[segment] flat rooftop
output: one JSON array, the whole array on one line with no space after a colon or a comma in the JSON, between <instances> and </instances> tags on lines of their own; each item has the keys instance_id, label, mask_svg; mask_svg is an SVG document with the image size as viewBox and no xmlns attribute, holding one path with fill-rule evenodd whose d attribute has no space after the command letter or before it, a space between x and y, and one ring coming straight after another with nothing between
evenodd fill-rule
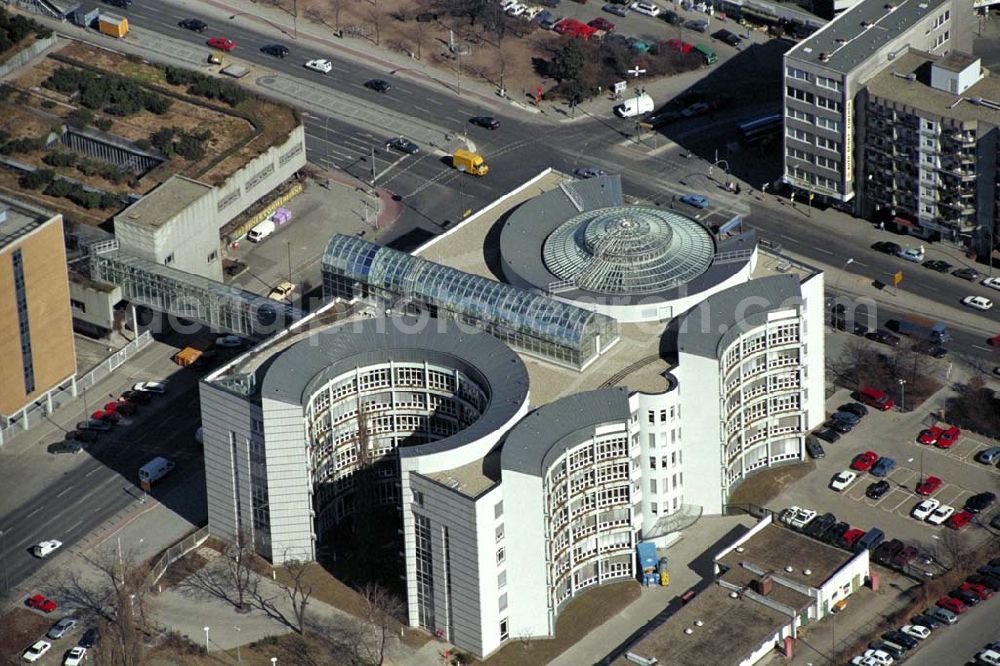
<instances>
[{"instance_id":1,"label":"flat rooftop","mask_svg":"<svg viewBox=\"0 0 1000 666\"><path fill-rule=\"evenodd\" d=\"M895 59L887 68L869 81L867 87L871 96L899 103L918 111L923 115L929 117L952 118L965 123L985 122L1000 127L1000 110L971 102L972 97L990 100L1000 100L1000 78L983 68L984 77L959 95L934 88L929 83L929 69L932 64L942 65L945 59L925 52L910 50ZM915 74L915 80L907 80L906 75ZM950 59L950 63L956 63L959 59ZM945 69L952 69L945 63ZM953 54L960 57L966 54Z\"/></svg>"},{"instance_id":2,"label":"flat rooftop","mask_svg":"<svg viewBox=\"0 0 1000 666\"><path fill-rule=\"evenodd\" d=\"M773 571L775 575L790 581L811 587L818 588L836 572L852 559L854 555L778 525L770 524L741 545L743 552L731 551L718 562L726 567L736 568L747 564L766 571ZM792 568L791 572L787 571L788 566Z\"/></svg>"},{"instance_id":3,"label":"flat rooftop","mask_svg":"<svg viewBox=\"0 0 1000 666\"><path fill-rule=\"evenodd\" d=\"M937 11L950 0L863 0L790 50L786 55L791 58L812 63L839 73L847 74L880 49L897 39L923 18Z\"/></svg>"},{"instance_id":4,"label":"flat rooftop","mask_svg":"<svg viewBox=\"0 0 1000 666\"><path fill-rule=\"evenodd\" d=\"M813 601L811 597L784 585L774 584L766 597L796 611L801 611L808 607ZM760 579L760 575L740 567L733 567L723 574L720 579L743 588L748 588L753 581Z\"/></svg>"},{"instance_id":5,"label":"flat rooftop","mask_svg":"<svg viewBox=\"0 0 1000 666\"><path fill-rule=\"evenodd\" d=\"M646 658L654 657L665 666L695 666L739 664L791 621L790 617L761 603L747 598L731 598L729 591L717 585L712 585L636 643L629 647L628 651ZM623 656L612 662L616 666L627 666L631 663ZM693 631L689 634L685 633L686 628Z\"/></svg>"},{"instance_id":6,"label":"flat rooftop","mask_svg":"<svg viewBox=\"0 0 1000 666\"><path fill-rule=\"evenodd\" d=\"M0 197L0 214L5 218L0 223L0 251L40 227L53 218L55 214L7 197Z\"/></svg>"},{"instance_id":7,"label":"flat rooftop","mask_svg":"<svg viewBox=\"0 0 1000 666\"><path fill-rule=\"evenodd\" d=\"M138 201L115 216L115 224L124 223L142 226L153 229L159 228L191 204L212 191L210 186L182 176L175 175Z\"/></svg>"},{"instance_id":8,"label":"flat rooftop","mask_svg":"<svg viewBox=\"0 0 1000 666\"><path fill-rule=\"evenodd\" d=\"M482 459L465 465L440 472L429 473L424 476L471 498L475 498L501 481L501 475L500 461L501 457L501 450L498 446Z\"/></svg>"}]
</instances>

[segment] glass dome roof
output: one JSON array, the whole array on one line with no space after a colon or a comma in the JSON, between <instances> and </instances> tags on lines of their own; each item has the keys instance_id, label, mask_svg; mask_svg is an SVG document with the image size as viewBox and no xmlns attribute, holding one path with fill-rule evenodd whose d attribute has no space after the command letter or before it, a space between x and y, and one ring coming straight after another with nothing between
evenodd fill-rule
<instances>
[{"instance_id":1,"label":"glass dome roof","mask_svg":"<svg viewBox=\"0 0 1000 666\"><path fill-rule=\"evenodd\" d=\"M553 274L580 289L597 293L616 294L647 294L660 292L687 282L701 274L711 265L716 249L711 234L698 222L673 212L647 207L623 206L596 209L580 213L559 226L544 242L542 256L545 265Z\"/></svg>"}]
</instances>

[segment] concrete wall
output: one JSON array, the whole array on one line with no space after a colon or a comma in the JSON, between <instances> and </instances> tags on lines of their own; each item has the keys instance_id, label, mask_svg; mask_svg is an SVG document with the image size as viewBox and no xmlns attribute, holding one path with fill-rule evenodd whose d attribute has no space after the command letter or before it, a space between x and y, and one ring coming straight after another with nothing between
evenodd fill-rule
<instances>
[{"instance_id":1,"label":"concrete wall","mask_svg":"<svg viewBox=\"0 0 1000 666\"><path fill-rule=\"evenodd\" d=\"M679 383L684 405L683 418L684 429L682 446L685 476L684 503L703 507L705 514L719 514L722 510L724 480L722 476L723 463L722 454L725 435L722 427L720 373L719 361L681 352L679 360L679 365L672 371Z\"/></svg>"},{"instance_id":2,"label":"concrete wall","mask_svg":"<svg viewBox=\"0 0 1000 666\"><path fill-rule=\"evenodd\" d=\"M274 563L281 563L289 559L311 561L315 559L315 541L313 531L312 483L304 416L302 407L262 398L263 426L267 465L267 480L270 510L271 539Z\"/></svg>"},{"instance_id":3,"label":"concrete wall","mask_svg":"<svg viewBox=\"0 0 1000 666\"><path fill-rule=\"evenodd\" d=\"M0 414L9 415L76 373L76 367L63 232L62 215L56 215L0 250L0 331L5 332L0 338L0 387ZM28 315L29 335L35 389L26 392L23 357L14 280L13 255L20 248ZM10 215L19 214L13 209Z\"/></svg>"},{"instance_id":4,"label":"concrete wall","mask_svg":"<svg viewBox=\"0 0 1000 666\"><path fill-rule=\"evenodd\" d=\"M803 350L805 372L804 385L806 390L803 411L805 416L804 429L808 431L820 425L825 419L825 298L824 294L825 282L825 274L820 272L805 279L800 285L803 300L804 342Z\"/></svg>"},{"instance_id":5,"label":"concrete wall","mask_svg":"<svg viewBox=\"0 0 1000 666\"><path fill-rule=\"evenodd\" d=\"M549 583L547 573L548 568L545 527L545 512L542 477L506 470L503 474L503 485L504 517L507 567L510 573L507 580L509 605L508 612L510 636L545 636L554 633L554 621L549 610Z\"/></svg>"},{"instance_id":6,"label":"concrete wall","mask_svg":"<svg viewBox=\"0 0 1000 666\"><path fill-rule=\"evenodd\" d=\"M638 437L639 450L638 467L638 479L643 500L635 518L637 528L654 525L660 517L679 509L684 500L682 474L684 458L679 384L664 393L658 394L635 393L630 396L630 408L635 416L630 428L630 438ZM657 503L657 513L652 512L652 503ZM648 538L647 530L643 530L643 539ZM650 459L655 460L655 470L650 464Z\"/></svg>"},{"instance_id":7,"label":"concrete wall","mask_svg":"<svg viewBox=\"0 0 1000 666\"><path fill-rule=\"evenodd\" d=\"M220 228L306 165L306 156L304 126L300 124L290 134L284 144L273 146L227 179L226 183L216 190L216 214L217 228Z\"/></svg>"},{"instance_id":8,"label":"concrete wall","mask_svg":"<svg viewBox=\"0 0 1000 666\"><path fill-rule=\"evenodd\" d=\"M122 300L121 287L104 283L95 284L89 281L83 281L71 279L69 283L69 296L71 300L71 309L74 325L81 325L88 330L95 330L110 331L114 329L115 310L113 306Z\"/></svg>"},{"instance_id":9,"label":"concrete wall","mask_svg":"<svg viewBox=\"0 0 1000 666\"><path fill-rule=\"evenodd\" d=\"M38 39L29 46L15 53L0 66L0 78L3 78L25 65L29 61L45 50L55 45L57 38L54 33L50 37L43 39Z\"/></svg>"}]
</instances>

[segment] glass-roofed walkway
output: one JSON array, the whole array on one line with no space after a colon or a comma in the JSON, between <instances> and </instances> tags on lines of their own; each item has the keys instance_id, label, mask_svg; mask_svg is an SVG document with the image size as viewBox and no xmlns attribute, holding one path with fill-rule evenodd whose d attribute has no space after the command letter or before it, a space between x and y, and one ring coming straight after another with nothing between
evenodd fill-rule
<instances>
[{"instance_id":1,"label":"glass-roofed walkway","mask_svg":"<svg viewBox=\"0 0 1000 666\"><path fill-rule=\"evenodd\" d=\"M283 329L303 316L299 310L289 305L199 276L165 266L118 251L116 241L91 246L90 265L91 277L117 285L122 289L122 298L136 304L179 317L197 321L218 331L229 332L246 338L263 338Z\"/></svg>"},{"instance_id":2,"label":"glass-roofed walkway","mask_svg":"<svg viewBox=\"0 0 1000 666\"><path fill-rule=\"evenodd\" d=\"M617 322L612 318L535 293L439 264L355 237L338 234L331 238L324 253L322 269L325 298L364 298L376 300L384 307L423 309L440 318L448 318L483 329L516 349L574 369L582 370L619 339Z\"/></svg>"}]
</instances>

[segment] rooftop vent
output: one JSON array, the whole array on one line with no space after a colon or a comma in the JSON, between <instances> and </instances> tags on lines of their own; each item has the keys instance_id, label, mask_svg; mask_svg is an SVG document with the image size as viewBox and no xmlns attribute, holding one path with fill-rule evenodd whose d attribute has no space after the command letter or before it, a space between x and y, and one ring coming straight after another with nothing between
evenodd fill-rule
<instances>
[{"instance_id":1,"label":"rooftop vent","mask_svg":"<svg viewBox=\"0 0 1000 666\"><path fill-rule=\"evenodd\" d=\"M812 573L811 569L807 569L809 568L803 570L803 574L806 576L808 576L812 574Z\"/></svg>"},{"instance_id":2,"label":"rooftop vent","mask_svg":"<svg viewBox=\"0 0 1000 666\"><path fill-rule=\"evenodd\" d=\"M896 6L890 3L886 3L888 4L884 5L884 9L889 12L895 11L896 7Z\"/></svg>"},{"instance_id":3,"label":"rooftop vent","mask_svg":"<svg viewBox=\"0 0 1000 666\"><path fill-rule=\"evenodd\" d=\"M737 599L739 596L738 592L734 591L730 592L729 596L734 599Z\"/></svg>"},{"instance_id":4,"label":"rooftop vent","mask_svg":"<svg viewBox=\"0 0 1000 666\"><path fill-rule=\"evenodd\" d=\"M820 53L819 56L819 60L822 62L828 62L830 59L830 54L826 53Z\"/></svg>"},{"instance_id":5,"label":"rooftop vent","mask_svg":"<svg viewBox=\"0 0 1000 666\"><path fill-rule=\"evenodd\" d=\"M861 28L866 29L870 27L871 23L867 21L862 21L860 25Z\"/></svg>"},{"instance_id":6,"label":"rooftop vent","mask_svg":"<svg viewBox=\"0 0 1000 666\"><path fill-rule=\"evenodd\" d=\"M739 553L743 553L745 550L746 549L742 546L738 546L735 550Z\"/></svg>"},{"instance_id":7,"label":"rooftop vent","mask_svg":"<svg viewBox=\"0 0 1000 666\"><path fill-rule=\"evenodd\" d=\"M847 43L849 41L845 38L836 38L835 42L842 45Z\"/></svg>"},{"instance_id":8,"label":"rooftop vent","mask_svg":"<svg viewBox=\"0 0 1000 666\"><path fill-rule=\"evenodd\" d=\"M684 632L686 635L690 635L693 633L693 629L689 627L687 628L685 628Z\"/></svg>"},{"instance_id":9,"label":"rooftop vent","mask_svg":"<svg viewBox=\"0 0 1000 666\"><path fill-rule=\"evenodd\" d=\"M701 620L696 620L694 624L698 627L702 627L704 624L705 623Z\"/></svg>"},{"instance_id":10,"label":"rooftop vent","mask_svg":"<svg viewBox=\"0 0 1000 666\"><path fill-rule=\"evenodd\" d=\"M793 568L790 564L789 566L786 566L785 570L787 573L791 573L794 572L794 566Z\"/></svg>"}]
</instances>

